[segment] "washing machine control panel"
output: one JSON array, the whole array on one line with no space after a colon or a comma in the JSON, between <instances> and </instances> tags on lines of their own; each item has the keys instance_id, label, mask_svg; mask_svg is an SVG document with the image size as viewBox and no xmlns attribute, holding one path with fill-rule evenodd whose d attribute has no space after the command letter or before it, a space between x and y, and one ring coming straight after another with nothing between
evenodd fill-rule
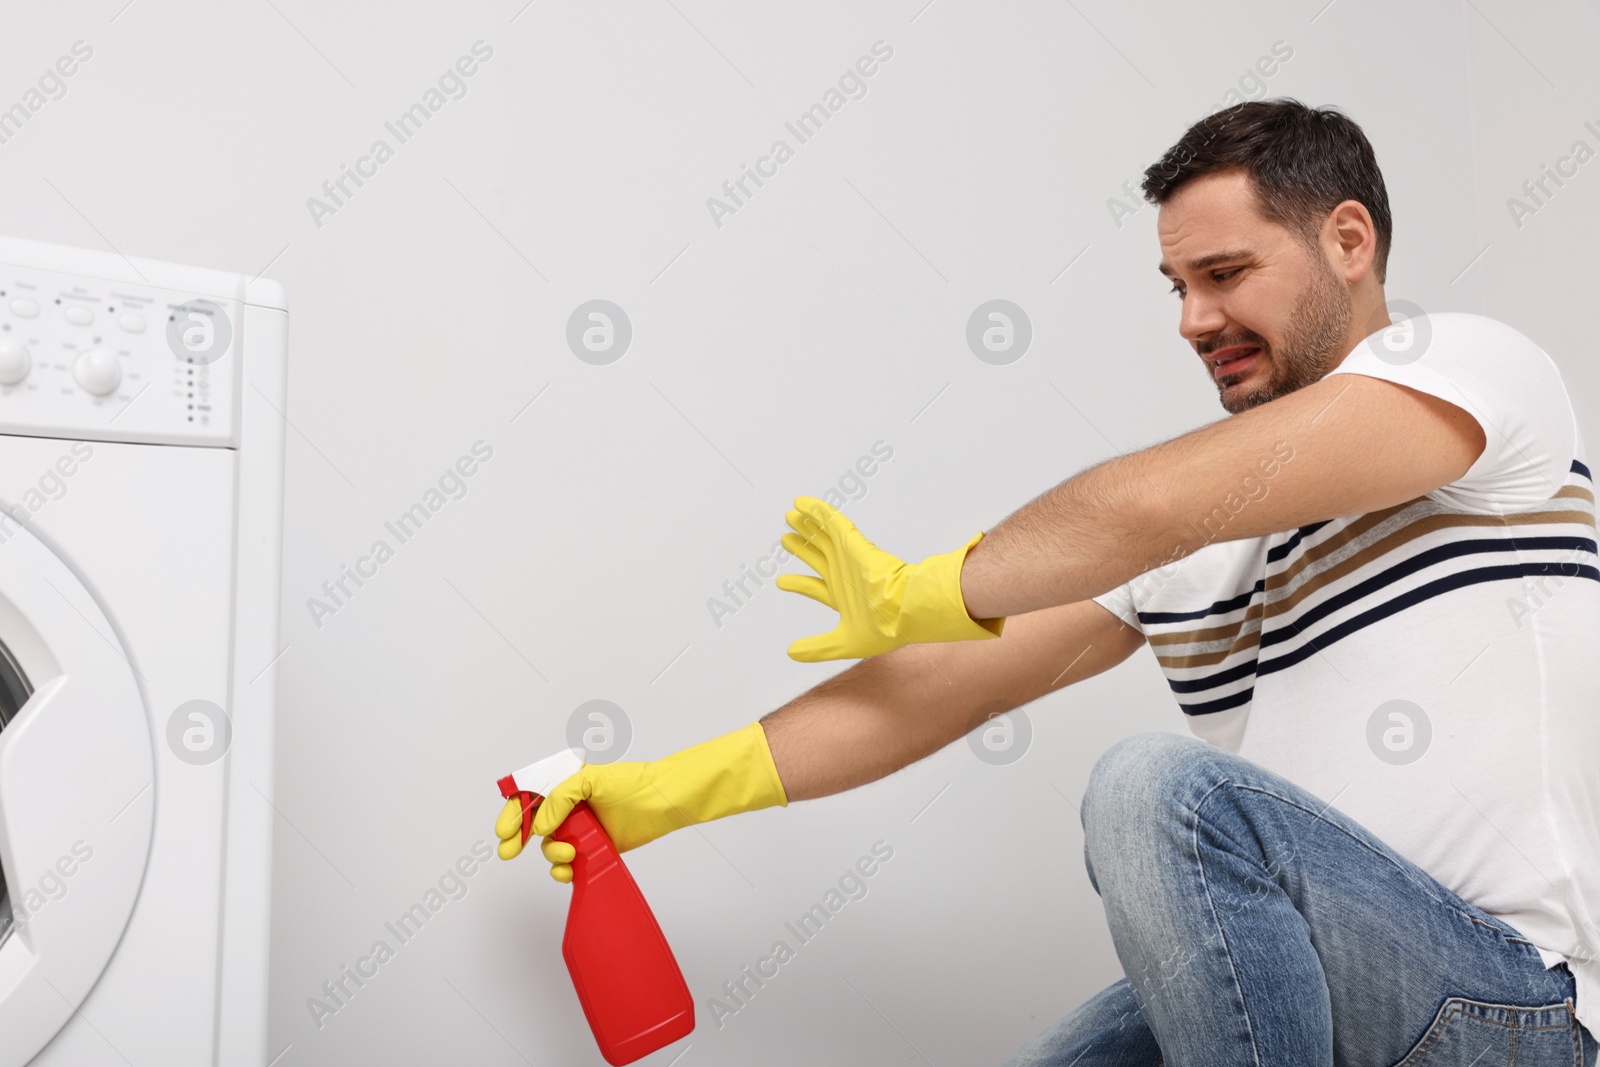
<instances>
[{"instance_id":1,"label":"washing machine control panel","mask_svg":"<svg viewBox=\"0 0 1600 1067\"><path fill-rule=\"evenodd\" d=\"M202 296L156 287L0 264L0 433L175 444L235 446L243 305L236 299Z\"/></svg>"}]
</instances>

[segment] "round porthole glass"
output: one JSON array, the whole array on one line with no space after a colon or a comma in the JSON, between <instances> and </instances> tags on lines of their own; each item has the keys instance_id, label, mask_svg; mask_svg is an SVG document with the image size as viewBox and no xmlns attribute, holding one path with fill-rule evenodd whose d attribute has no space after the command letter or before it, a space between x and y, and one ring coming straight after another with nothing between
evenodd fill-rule
<instances>
[{"instance_id":1,"label":"round porthole glass","mask_svg":"<svg viewBox=\"0 0 1600 1067\"><path fill-rule=\"evenodd\" d=\"M0 731L13 721L31 694L31 688L24 673L4 644L0 641ZM14 916L9 897L4 869L0 869L0 945L6 941L14 929Z\"/></svg>"}]
</instances>

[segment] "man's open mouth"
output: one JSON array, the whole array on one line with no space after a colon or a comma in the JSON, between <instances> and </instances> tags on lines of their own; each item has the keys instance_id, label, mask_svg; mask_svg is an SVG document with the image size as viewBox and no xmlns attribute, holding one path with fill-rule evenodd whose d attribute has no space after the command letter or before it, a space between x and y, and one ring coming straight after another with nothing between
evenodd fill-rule
<instances>
[{"instance_id":1,"label":"man's open mouth","mask_svg":"<svg viewBox=\"0 0 1600 1067\"><path fill-rule=\"evenodd\" d=\"M1259 355L1260 349L1256 346L1235 346L1204 357L1210 365L1214 379L1241 372L1249 367Z\"/></svg>"}]
</instances>

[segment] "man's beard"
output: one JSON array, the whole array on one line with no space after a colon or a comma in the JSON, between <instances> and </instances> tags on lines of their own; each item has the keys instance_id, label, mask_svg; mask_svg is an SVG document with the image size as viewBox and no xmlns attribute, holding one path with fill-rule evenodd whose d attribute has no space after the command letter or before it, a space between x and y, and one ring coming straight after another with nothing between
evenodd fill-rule
<instances>
[{"instance_id":1,"label":"man's beard","mask_svg":"<svg viewBox=\"0 0 1600 1067\"><path fill-rule=\"evenodd\" d=\"M1225 338L1205 350L1212 351L1240 344L1261 345L1269 373L1267 381L1249 391L1229 393L1228 384L1236 375L1225 375L1216 381L1224 408L1234 415L1320 380L1344 354L1344 345L1352 315L1351 295L1319 252L1312 255L1314 267L1311 282L1291 311L1284 329L1283 346L1269 351L1264 340L1253 333L1239 340Z\"/></svg>"}]
</instances>

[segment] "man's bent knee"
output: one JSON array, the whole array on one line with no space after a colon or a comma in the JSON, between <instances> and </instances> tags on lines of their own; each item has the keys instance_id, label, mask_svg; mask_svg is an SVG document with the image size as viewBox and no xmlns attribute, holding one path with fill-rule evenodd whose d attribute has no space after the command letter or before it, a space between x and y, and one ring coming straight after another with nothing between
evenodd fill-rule
<instances>
[{"instance_id":1,"label":"man's bent knee","mask_svg":"<svg viewBox=\"0 0 1600 1067\"><path fill-rule=\"evenodd\" d=\"M1193 737L1167 732L1147 732L1130 736L1111 745L1100 757L1091 773L1086 791L1086 799L1099 795L1144 797L1161 792L1188 777L1197 760L1201 760L1214 751L1214 747Z\"/></svg>"},{"instance_id":2,"label":"man's bent knee","mask_svg":"<svg viewBox=\"0 0 1600 1067\"><path fill-rule=\"evenodd\" d=\"M1098 847L1120 847L1129 843L1130 835L1153 829L1158 817L1194 794L1194 772L1212 752L1214 747L1193 737L1163 732L1148 732L1127 737L1110 746L1097 761L1088 781L1081 810L1086 846L1091 852Z\"/></svg>"}]
</instances>

